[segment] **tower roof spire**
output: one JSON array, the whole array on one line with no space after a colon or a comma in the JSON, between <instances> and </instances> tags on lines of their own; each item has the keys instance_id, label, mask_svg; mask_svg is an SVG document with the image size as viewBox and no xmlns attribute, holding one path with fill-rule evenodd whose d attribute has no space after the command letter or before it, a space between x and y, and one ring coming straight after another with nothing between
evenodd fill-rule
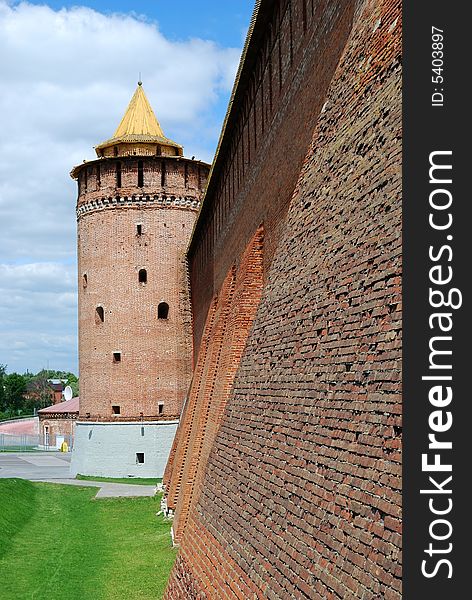
<instances>
[{"instance_id":1,"label":"tower roof spire","mask_svg":"<svg viewBox=\"0 0 472 600\"><path fill-rule=\"evenodd\" d=\"M138 85L121 121L116 130L112 138L96 146L97 154L102 155L102 150L123 143L127 144L146 143L157 143L167 147L171 147L176 148L180 156L182 153L182 147L165 136L144 91L141 80L139 80Z\"/></svg>"},{"instance_id":2,"label":"tower roof spire","mask_svg":"<svg viewBox=\"0 0 472 600\"><path fill-rule=\"evenodd\" d=\"M136 90L119 125L114 134L113 138L141 135L154 136L164 138L164 134L143 89L141 80Z\"/></svg>"}]
</instances>

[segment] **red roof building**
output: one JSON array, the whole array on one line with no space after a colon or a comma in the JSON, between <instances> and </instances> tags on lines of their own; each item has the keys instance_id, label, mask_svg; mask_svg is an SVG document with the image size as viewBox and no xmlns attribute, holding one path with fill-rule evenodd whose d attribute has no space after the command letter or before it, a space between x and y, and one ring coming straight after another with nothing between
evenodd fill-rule
<instances>
[{"instance_id":1,"label":"red roof building","mask_svg":"<svg viewBox=\"0 0 472 600\"><path fill-rule=\"evenodd\" d=\"M79 411L79 396L74 398L49 406L38 411L40 436L42 436L44 446L60 447L62 441L66 441L70 447L72 447L74 438L75 426Z\"/></svg>"}]
</instances>

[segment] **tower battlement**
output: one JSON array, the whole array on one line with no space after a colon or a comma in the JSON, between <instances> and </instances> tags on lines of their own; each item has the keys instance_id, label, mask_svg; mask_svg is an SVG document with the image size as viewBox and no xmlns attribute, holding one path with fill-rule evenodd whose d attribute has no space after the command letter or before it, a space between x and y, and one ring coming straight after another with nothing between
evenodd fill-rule
<instances>
[{"instance_id":1,"label":"tower battlement","mask_svg":"<svg viewBox=\"0 0 472 600\"><path fill-rule=\"evenodd\" d=\"M164 196L183 198L199 202L204 192L208 174L208 165L200 161L192 160L180 157L150 156L138 155L97 159L74 168L72 172L73 176L78 182L78 193L77 204L78 208L89 202L107 198L144 197Z\"/></svg>"}]
</instances>

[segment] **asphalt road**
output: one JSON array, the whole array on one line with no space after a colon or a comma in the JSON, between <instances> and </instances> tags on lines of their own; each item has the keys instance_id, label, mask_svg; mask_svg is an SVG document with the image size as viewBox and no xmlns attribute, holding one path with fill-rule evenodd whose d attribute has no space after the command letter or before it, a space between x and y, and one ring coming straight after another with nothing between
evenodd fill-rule
<instances>
[{"instance_id":1,"label":"asphalt road","mask_svg":"<svg viewBox=\"0 0 472 600\"><path fill-rule=\"evenodd\" d=\"M100 488L95 498L121 497L154 496L156 492L156 486L148 485L131 485L119 483L98 482L79 480L74 479L70 474L70 466L71 454L58 452L34 452L14 453L6 452L0 454L0 478L18 478L49 483L94 487Z\"/></svg>"},{"instance_id":2,"label":"asphalt road","mask_svg":"<svg viewBox=\"0 0 472 600\"><path fill-rule=\"evenodd\" d=\"M19 478L38 481L52 479L72 479L70 472L70 466L71 454L58 452L26 452L22 453L2 452L0 455L0 478L8 478L17 477Z\"/></svg>"}]
</instances>

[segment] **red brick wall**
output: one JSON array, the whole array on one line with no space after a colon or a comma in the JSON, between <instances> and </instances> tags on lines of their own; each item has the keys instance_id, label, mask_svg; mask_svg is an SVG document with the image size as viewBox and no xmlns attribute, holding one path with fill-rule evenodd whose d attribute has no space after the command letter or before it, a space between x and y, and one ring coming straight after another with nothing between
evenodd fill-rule
<instances>
[{"instance_id":1,"label":"red brick wall","mask_svg":"<svg viewBox=\"0 0 472 600\"><path fill-rule=\"evenodd\" d=\"M175 510L178 497L181 492L184 466L189 454L192 432L192 428L198 421L198 401L201 397L201 392L204 385L204 379L210 366L208 358L210 354L210 348L214 347L214 341L210 338L214 330L215 318L218 305L218 295L213 300L208 313L207 320L201 345L201 350L194 372L189 396L185 404L164 476L163 483L166 489L166 500L168 508ZM229 275L229 282L231 282L233 274L232 271ZM227 291L229 285L225 285L223 289Z\"/></svg>"},{"instance_id":2,"label":"red brick wall","mask_svg":"<svg viewBox=\"0 0 472 600\"><path fill-rule=\"evenodd\" d=\"M284 218L320 111L324 103L327 89L351 28L355 2L342 0L281 0L276 2L263 2L241 76L241 83L245 82L234 98L234 109L227 125L228 134L222 141L189 255L194 323L194 344L197 352L210 301L219 290L230 267L242 254L258 225L264 222L265 238L264 269L266 273L283 229ZM303 27L303 13L306 17Z\"/></svg>"},{"instance_id":3,"label":"red brick wall","mask_svg":"<svg viewBox=\"0 0 472 600\"><path fill-rule=\"evenodd\" d=\"M189 512L199 496L205 466L217 433L245 345L261 295L262 288L263 240L263 230L259 228L244 254L238 267L234 266L229 271L219 295L213 300L203 338L201 358L196 370L188 401L185 407L164 481L167 491L167 507L175 511L173 529L175 542L179 542L186 525Z\"/></svg>"},{"instance_id":4,"label":"red brick wall","mask_svg":"<svg viewBox=\"0 0 472 600\"><path fill-rule=\"evenodd\" d=\"M53 418L39 416L39 429L40 435L44 435L45 431L44 427L49 426L49 433L51 437L51 442L54 441L56 436L69 436L73 439L74 435L75 423L76 417Z\"/></svg>"},{"instance_id":5,"label":"red brick wall","mask_svg":"<svg viewBox=\"0 0 472 600\"><path fill-rule=\"evenodd\" d=\"M279 241L267 272L262 298L206 468L198 501L189 516L166 594L166 599L211 598L331 598L401 599L401 174L401 12L398 0L367 0L349 3L354 20L344 51L323 101L323 105ZM234 260L237 245L229 243L209 263L215 277L224 261ZM203 221L197 231L192 248L213 248ZM318 2L327 19L337 3ZM192 282L196 281L199 265L192 261ZM194 303L197 322L203 304ZM250 200L257 207L262 197L251 195ZM215 199L211 195L205 199L209 211ZM231 221L222 220L222 231L228 231ZM323 34L329 38L333 30L325 25ZM232 197L238 208L244 200L240 197Z\"/></svg>"},{"instance_id":6,"label":"red brick wall","mask_svg":"<svg viewBox=\"0 0 472 600\"><path fill-rule=\"evenodd\" d=\"M116 185L116 159L101 159L83 167L79 172L78 223L80 417L126 420L140 417L169 418L179 416L192 372L191 321L188 275L184 256L196 217L208 166L181 159L132 157L121 159L121 188ZM158 305L163 302L169 305L168 319L158 319ZM138 187L138 159L143 161L144 186ZM147 271L147 283L140 283L137 276L142 268ZM104 323L96 314L97 306L104 310ZM113 359L113 352L121 352L121 361L117 364ZM112 406L120 406L120 415L113 415ZM163 403L163 412L159 413L159 403ZM165 163L165 178L160 174Z\"/></svg>"}]
</instances>

